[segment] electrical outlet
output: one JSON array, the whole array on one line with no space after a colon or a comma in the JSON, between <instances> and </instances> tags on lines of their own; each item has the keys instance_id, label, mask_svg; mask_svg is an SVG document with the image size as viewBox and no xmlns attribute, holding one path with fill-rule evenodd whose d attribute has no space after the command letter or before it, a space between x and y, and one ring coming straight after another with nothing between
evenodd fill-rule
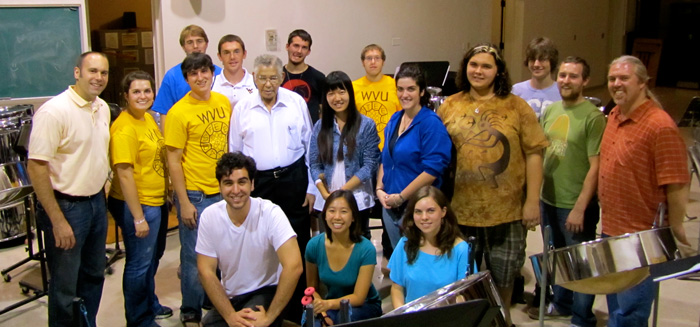
<instances>
[{"instance_id":1,"label":"electrical outlet","mask_svg":"<svg viewBox=\"0 0 700 327\"><path fill-rule=\"evenodd\" d=\"M278 37L277 30L273 29L271 29L265 31L265 42L267 51L277 51Z\"/></svg>"}]
</instances>

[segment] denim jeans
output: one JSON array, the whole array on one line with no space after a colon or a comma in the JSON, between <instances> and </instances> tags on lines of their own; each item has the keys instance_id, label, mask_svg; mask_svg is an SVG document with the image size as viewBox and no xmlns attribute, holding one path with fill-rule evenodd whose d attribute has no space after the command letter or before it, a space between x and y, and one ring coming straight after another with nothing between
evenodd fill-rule
<instances>
[{"instance_id":1,"label":"denim jeans","mask_svg":"<svg viewBox=\"0 0 700 327\"><path fill-rule=\"evenodd\" d=\"M276 293L277 285L263 287L254 291L236 296L230 299L231 306L237 311L239 311L245 308L250 308L257 311L257 305L260 305L268 309ZM214 308L208 312L206 316L202 320L202 326L207 327L228 327L228 325L216 308ZM269 325L272 327L277 327L282 325L282 315L280 315Z\"/></svg>"},{"instance_id":2,"label":"denim jeans","mask_svg":"<svg viewBox=\"0 0 700 327\"><path fill-rule=\"evenodd\" d=\"M108 201L108 207L117 224L121 229L126 253L123 280L124 303L127 326L146 327L154 326L156 313L154 310L160 306L155 295L155 283L154 279L158 263L158 259L155 254L161 221L168 216L163 217L164 206L155 206L141 205L149 230L148 235L142 239L135 236L134 218L125 202L109 196Z\"/></svg>"},{"instance_id":3,"label":"denim jeans","mask_svg":"<svg viewBox=\"0 0 700 327\"><path fill-rule=\"evenodd\" d=\"M64 250L56 247L51 221L41 204L37 204L37 224L44 233L46 255L50 276L48 295L49 326L74 326L73 299L78 296L84 300L87 311L87 319L90 326L96 326L96 317L100 302L103 289L104 275L106 264L105 249L107 225L106 209L104 191L100 192L84 201L77 201L57 199L58 204L66 220L71 226L76 242L74 247L68 250Z\"/></svg>"},{"instance_id":4,"label":"denim jeans","mask_svg":"<svg viewBox=\"0 0 700 327\"><path fill-rule=\"evenodd\" d=\"M402 215L405 208L403 206L397 209L390 209L382 208L382 221L389 237L391 244L392 250L395 248L402 235L401 227L402 221Z\"/></svg>"},{"instance_id":5,"label":"denim jeans","mask_svg":"<svg viewBox=\"0 0 700 327\"><path fill-rule=\"evenodd\" d=\"M351 307L350 312L350 321L353 322L379 317L382 315L381 305L374 304L370 304L365 302L362 306L356 307ZM326 312L328 316L335 324L339 324L339 310L329 310ZM321 320L315 320L313 324L317 327L323 326L321 324Z\"/></svg>"},{"instance_id":6,"label":"denim jeans","mask_svg":"<svg viewBox=\"0 0 700 327\"><path fill-rule=\"evenodd\" d=\"M543 226L550 225L552 232L551 238L555 248L560 248L581 243L595 239L596 226L599 220L599 206L596 198L593 198L584 213L584 222L583 231L579 233L573 233L567 230L565 226L567 218L572 209L561 208L555 207L541 201L540 205ZM560 286L553 285L553 297L552 302L557 310L563 314L572 314L571 323L580 326L596 326L596 318L592 310L595 295L586 294L574 292Z\"/></svg>"},{"instance_id":7,"label":"denim jeans","mask_svg":"<svg viewBox=\"0 0 700 327\"><path fill-rule=\"evenodd\" d=\"M648 322L651 312L652 304L655 298L655 295L658 284L654 282L652 277L648 277L639 284L627 290L618 293L608 294L606 297L609 316L608 323L608 327L623 327L627 326L644 327L648 326ZM608 237L606 234L602 237Z\"/></svg>"},{"instance_id":8,"label":"denim jeans","mask_svg":"<svg viewBox=\"0 0 700 327\"><path fill-rule=\"evenodd\" d=\"M181 217L180 202L175 195L175 201L177 209L177 215L179 223L179 235L181 246L180 253L181 275L181 282L182 303L180 308L181 314L193 314L201 319L201 309L204 301L205 295L204 291L199 279L197 267L197 257L195 250L197 239L198 228L191 229L184 224ZM210 205L222 200L221 195L207 196L203 192L198 191L187 190L189 201L193 204L197 211L198 219L201 217L201 213Z\"/></svg>"}]
</instances>

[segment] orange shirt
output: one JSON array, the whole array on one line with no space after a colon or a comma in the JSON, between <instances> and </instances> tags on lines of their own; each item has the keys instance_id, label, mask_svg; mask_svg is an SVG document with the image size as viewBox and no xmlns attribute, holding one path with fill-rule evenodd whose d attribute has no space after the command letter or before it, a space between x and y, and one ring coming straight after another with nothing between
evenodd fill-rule
<instances>
[{"instance_id":1,"label":"orange shirt","mask_svg":"<svg viewBox=\"0 0 700 327\"><path fill-rule=\"evenodd\" d=\"M687 163L686 146L672 118L652 101L648 100L633 111L629 117L623 118L617 106L611 111L601 144L599 179L599 194L602 212L602 232L607 235L614 236L651 229L655 218L659 203L666 201L665 185L687 183L690 179Z\"/></svg>"}]
</instances>

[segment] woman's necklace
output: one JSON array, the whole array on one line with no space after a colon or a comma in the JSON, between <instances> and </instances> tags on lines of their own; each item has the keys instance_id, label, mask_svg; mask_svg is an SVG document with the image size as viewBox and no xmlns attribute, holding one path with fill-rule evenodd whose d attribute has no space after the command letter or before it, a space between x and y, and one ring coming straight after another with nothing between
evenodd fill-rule
<instances>
[{"instance_id":1,"label":"woman's necklace","mask_svg":"<svg viewBox=\"0 0 700 327\"><path fill-rule=\"evenodd\" d=\"M476 99L472 96L472 100L473 98L478 104L478 106L474 109L474 113L478 114L480 111L481 106L487 103L492 99L495 97L495 93L493 94L492 94L486 98Z\"/></svg>"}]
</instances>

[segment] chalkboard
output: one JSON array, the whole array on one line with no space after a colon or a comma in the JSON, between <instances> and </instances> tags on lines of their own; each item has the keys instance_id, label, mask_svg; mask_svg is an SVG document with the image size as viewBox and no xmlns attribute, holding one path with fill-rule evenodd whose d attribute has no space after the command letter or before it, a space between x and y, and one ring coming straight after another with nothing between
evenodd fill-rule
<instances>
[{"instance_id":1,"label":"chalkboard","mask_svg":"<svg viewBox=\"0 0 700 327\"><path fill-rule=\"evenodd\" d=\"M73 72L77 58L81 52L81 37L79 7L0 7L0 67L0 97L25 98L54 96L65 90L67 86L75 83Z\"/></svg>"}]
</instances>

